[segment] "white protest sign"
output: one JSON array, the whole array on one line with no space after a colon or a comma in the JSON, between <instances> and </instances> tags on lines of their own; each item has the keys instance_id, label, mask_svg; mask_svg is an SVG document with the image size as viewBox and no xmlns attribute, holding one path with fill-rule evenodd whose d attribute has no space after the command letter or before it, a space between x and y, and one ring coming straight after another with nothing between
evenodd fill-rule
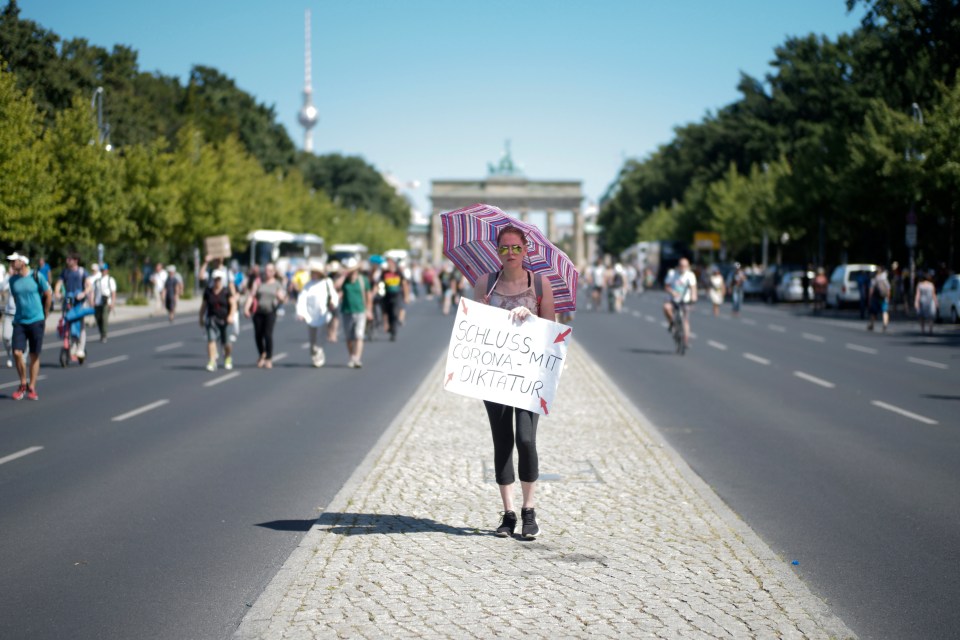
<instances>
[{"instance_id":1,"label":"white protest sign","mask_svg":"<svg viewBox=\"0 0 960 640\"><path fill-rule=\"evenodd\" d=\"M510 320L509 311L461 298L450 342L443 384L446 390L466 396L492 401L548 415L551 410L562 370L572 329L566 325L531 316L519 324Z\"/></svg>"}]
</instances>

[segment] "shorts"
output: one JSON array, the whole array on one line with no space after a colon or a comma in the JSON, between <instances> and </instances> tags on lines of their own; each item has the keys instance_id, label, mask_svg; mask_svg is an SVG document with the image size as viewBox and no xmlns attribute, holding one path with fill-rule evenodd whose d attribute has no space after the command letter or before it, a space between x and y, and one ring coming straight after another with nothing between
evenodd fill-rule
<instances>
[{"instance_id":1,"label":"shorts","mask_svg":"<svg viewBox=\"0 0 960 640\"><path fill-rule=\"evenodd\" d=\"M345 339L349 341L356 341L363 340L366 326L366 313L342 313L342 317Z\"/></svg>"},{"instance_id":2,"label":"shorts","mask_svg":"<svg viewBox=\"0 0 960 640\"><path fill-rule=\"evenodd\" d=\"M223 326L208 318L206 325L207 342L218 342L222 345L226 346L228 339L228 324L224 323Z\"/></svg>"},{"instance_id":3,"label":"shorts","mask_svg":"<svg viewBox=\"0 0 960 640\"><path fill-rule=\"evenodd\" d=\"M13 326L12 349L15 351L23 352L28 345L31 354L40 355L42 348L43 339L45 328L45 321L38 322L24 325L15 323Z\"/></svg>"}]
</instances>

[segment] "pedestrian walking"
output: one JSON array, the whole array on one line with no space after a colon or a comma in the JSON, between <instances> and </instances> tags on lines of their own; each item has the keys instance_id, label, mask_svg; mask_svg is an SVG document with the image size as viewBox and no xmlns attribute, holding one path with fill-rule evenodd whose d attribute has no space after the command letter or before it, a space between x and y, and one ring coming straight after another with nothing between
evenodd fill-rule
<instances>
[{"instance_id":1,"label":"pedestrian walking","mask_svg":"<svg viewBox=\"0 0 960 640\"><path fill-rule=\"evenodd\" d=\"M340 314L339 307L335 307L331 312L331 316L327 324L327 342L331 344L338 342L338 337L340 325ZM332 281L336 280L342 269L341 263L335 260L326 265L326 274Z\"/></svg>"},{"instance_id":2,"label":"pedestrian walking","mask_svg":"<svg viewBox=\"0 0 960 640\"><path fill-rule=\"evenodd\" d=\"M39 378L40 362L46 317L50 311L52 299L52 290L46 279L38 272L30 273L28 257L14 252L6 258L11 264L11 274L9 278L10 294L15 298L16 310L13 321L12 344L14 359L20 382L18 389L11 395L14 400L28 399L38 400L36 384ZM29 347L29 375L23 353Z\"/></svg>"},{"instance_id":3,"label":"pedestrian walking","mask_svg":"<svg viewBox=\"0 0 960 640\"><path fill-rule=\"evenodd\" d=\"M114 311L116 299L117 287L115 279L109 274L109 265L105 262L100 269L100 273L96 275L93 283L95 318L99 333L101 343L107 343L108 337L109 315Z\"/></svg>"},{"instance_id":4,"label":"pedestrian walking","mask_svg":"<svg viewBox=\"0 0 960 640\"><path fill-rule=\"evenodd\" d=\"M220 348L224 355L224 369L233 370L232 345L228 338L228 328L233 322L237 309L237 297L227 285L228 277L226 270L221 268L213 271L210 277L212 284L204 289L199 314L200 326L205 329L207 340L207 351L208 361L206 369L211 372L216 371Z\"/></svg>"},{"instance_id":5,"label":"pedestrian walking","mask_svg":"<svg viewBox=\"0 0 960 640\"><path fill-rule=\"evenodd\" d=\"M730 285L732 309L732 316L739 316L743 300L743 288L746 281L746 274L740 263L734 263L734 271L731 276L731 281Z\"/></svg>"},{"instance_id":6,"label":"pedestrian walking","mask_svg":"<svg viewBox=\"0 0 960 640\"><path fill-rule=\"evenodd\" d=\"M867 328L869 331L873 331L875 322L878 315L881 317L882 325L882 330L886 333L889 322L889 308L891 292L891 287L886 270L882 266L878 268L871 280L868 296L870 318Z\"/></svg>"},{"instance_id":7,"label":"pedestrian walking","mask_svg":"<svg viewBox=\"0 0 960 640\"><path fill-rule=\"evenodd\" d=\"M519 474L523 500L520 512L521 536L526 539L534 539L541 534L536 518L535 507L535 492L539 471L536 435L539 415L534 412L489 401L484 401L490 424L494 447L495 476L503 506L500 523L495 535L502 537L512 536L518 523L513 501L513 486ZM555 321L553 290L549 284L544 286L541 276L526 270L523 265L528 246L526 235L516 227L508 225L500 229L497 235L498 252L502 266L499 272L482 276L476 281L474 298L486 304L508 310L512 322L522 323L530 315ZM513 461L514 446L517 450L518 468L515 476Z\"/></svg>"},{"instance_id":8,"label":"pedestrian walking","mask_svg":"<svg viewBox=\"0 0 960 640\"><path fill-rule=\"evenodd\" d=\"M286 292L284 286L277 277L276 268L273 263L268 263L263 270L263 278L256 281L246 302L244 312L245 317L252 317L256 344L259 356L257 364L258 368L272 369L273 341L273 333L278 311L286 299Z\"/></svg>"},{"instance_id":9,"label":"pedestrian walking","mask_svg":"<svg viewBox=\"0 0 960 640\"><path fill-rule=\"evenodd\" d=\"M344 263L344 269L334 283L341 294L340 314L342 319L347 350L349 368L362 368L362 355L366 324L374 321L372 286L367 275L361 272L360 265L356 258L348 258Z\"/></svg>"},{"instance_id":10,"label":"pedestrian walking","mask_svg":"<svg viewBox=\"0 0 960 640\"><path fill-rule=\"evenodd\" d=\"M819 314L825 309L827 292L829 283L825 271L824 267L818 267L812 285L814 296L814 313Z\"/></svg>"},{"instance_id":11,"label":"pedestrian walking","mask_svg":"<svg viewBox=\"0 0 960 640\"><path fill-rule=\"evenodd\" d=\"M0 262L0 270L2 270L2 276L0 276L0 303L2 303L2 310L0 310L0 315L2 315L2 324L0 324L0 338L3 344L6 356L5 364L7 368L14 368L12 343L13 321L16 311L16 303L14 298L10 292L10 286L9 279L12 274L8 274L4 264Z\"/></svg>"},{"instance_id":12,"label":"pedestrian walking","mask_svg":"<svg viewBox=\"0 0 960 640\"><path fill-rule=\"evenodd\" d=\"M165 311L163 294L168 274L162 263L158 261L154 266L154 270L149 276L151 288L158 313L162 313Z\"/></svg>"},{"instance_id":13,"label":"pedestrian walking","mask_svg":"<svg viewBox=\"0 0 960 640\"><path fill-rule=\"evenodd\" d=\"M929 334L932 335L934 323L937 315L938 302L932 276L926 273L920 276L920 281L916 287L916 291L914 301L914 309L916 310L920 324L921 334L926 333L925 326L929 322Z\"/></svg>"},{"instance_id":14,"label":"pedestrian walking","mask_svg":"<svg viewBox=\"0 0 960 640\"><path fill-rule=\"evenodd\" d=\"M386 328L391 340L395 342L399 327L402 322L402 311L405 305L409 300L409 281L398 267L396 260L389 257L381 277L384 287L383 308L387 324Z\"/></svg>"},{"instance_id":15,"label":"pedestrian walking","mask_svg":"<svg viewBox=\"0 0 960 640\"><path fill-rule=\"evenodd\" d=\"M713 315L717 318L720 314L720 308L725 298L726 291L723 277L718 267L714 267L709 278L709 283L710 287L709 294L713 308Z\"/></svg>"},{"instance_id":16,"label":"pedestrian walking","mask_svg":"<svg viewBox=\"0 0 960 640\"><path fill-rule=\"evenodd\" d=\"M183 296L184 286L181 276L177 272L176 265L169 265L167 268L167 273L162 290L163 305L168 315L170 323L174 323L176 309L179 299Z\"/></svg>"},{"instance_id":17,"label":"pedestrian walking","mask_svg":"<svg viewBox=\"0 0 960 640\"><path fill-rule=\"evenodd\" d=\"M336 308L339 303L339 296L332 280L325 274L323 265L318 259L312 259L308 266L310 280L305 283L296 300L296 317L307 324L309 344L312 366L319 368L325 364L325 352L318 342L318 332L333 318L332 310Z\"/></svg>"}]
</instances>

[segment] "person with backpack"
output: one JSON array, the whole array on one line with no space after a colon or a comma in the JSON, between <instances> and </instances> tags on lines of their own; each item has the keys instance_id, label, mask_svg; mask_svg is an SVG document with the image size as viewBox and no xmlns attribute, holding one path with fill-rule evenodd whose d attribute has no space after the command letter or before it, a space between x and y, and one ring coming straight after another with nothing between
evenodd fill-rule
<instances>
[{"instance_id":1,"label":"person with backpack","mask_svg":"<svg viewBox=\"0 0 960 640\"><path fill-rule=\"evenodd\" d=\"M90 304L93 298L90 278L85 270L79 263L79 254L73 253L66 257L67 266L62 271L59 278L54 287L54 294L62 303L64 313L72 307L84 307ZM80 325L80 332L76 355L81 362L84 358L87 335L85 325L85 319L76 320Z\"/></svg>"},{"instance_id":2,"label":"person with backpack","mask_svg":"<svg viewBox=\"0 0 960 640\"><path fill-rule=\"evenodd\" d=\"M876 318L879 314L882 319L882 330L886 332L889 322L889 305L891 293L891 288L886 269L882 266L878 268L871 281L868 294L870 317L867 329L873 331Z\"/></svg>"},{"instance_id":3,"label":"person with backpack","mask_svg":"<svg viewBox=\"0 0 960 640\"><path fill-rule=\"evenodd\" d=\"M19 387L12 395L13 400L20 400L25 397L30 400L38 400L36 385L39 378L40 358L45 327L45 320L50 310L52 299L52 291L48 282L38 271L30 272L28 258L16 252L6 257L11 263L11 275L8 282L10 294L15 300L16 310L13 322L13 334L11 340L15 364L20 381ZM29 378L23 352L29 346L30 355Z\"/></svg>"},{"instance_id":4,"label":"person with backpack","mask_svg":"<svg viewBox=\"0 0 960 640\"><path fill-rule=\"evenodd\" d=\"M503 506L500 523L496 531L497 537L511 537L519 521L512 502L515 477L513 462L513 450L515 446L518 454L518 470L523 500L520 512L521 538L534 539L542 534L535 515L535 491L539 470L536 436L539 415L532 411L484 400L484 404L488 415L494 446L494 464L495 476ZM528 245L526 235L520 228L509 225L500 229L497 236L497 249L502 266L500 271L479 277L476 282L474 296L477 301L509 311L511 322L522 323L532 315L552 321L556 318L552 286L544 286L542 275L531 273L523 267Z\"/></svg>"}]
</instances>

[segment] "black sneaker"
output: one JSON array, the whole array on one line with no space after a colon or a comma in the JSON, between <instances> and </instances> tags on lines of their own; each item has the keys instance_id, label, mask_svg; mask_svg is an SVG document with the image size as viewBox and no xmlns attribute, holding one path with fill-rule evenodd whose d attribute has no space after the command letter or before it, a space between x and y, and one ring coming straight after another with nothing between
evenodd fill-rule
<instances>
[{"instance_id":1,"label":"black sneaker","mask_svg":"<svg viewBox=\"0 0 960 640\"><path fill-rule=\"evenodd\" d=\"M517 517L515 511L506 511L501 513L501 518L500 525L494 534L499 537L509 537L513 535L517 524Z\"/></svg>"},{"instance_id":2,"label":"black sneaker","mask_svg":"<svg viewBox=\"0 0 960 640\"><path fill-rule=\"evenodd\" d=\"M522 537L525 539L535 539L541 532L536 520L535 512L534 508L521 508L522 530Z\"/></svg>"}]
</instances>

